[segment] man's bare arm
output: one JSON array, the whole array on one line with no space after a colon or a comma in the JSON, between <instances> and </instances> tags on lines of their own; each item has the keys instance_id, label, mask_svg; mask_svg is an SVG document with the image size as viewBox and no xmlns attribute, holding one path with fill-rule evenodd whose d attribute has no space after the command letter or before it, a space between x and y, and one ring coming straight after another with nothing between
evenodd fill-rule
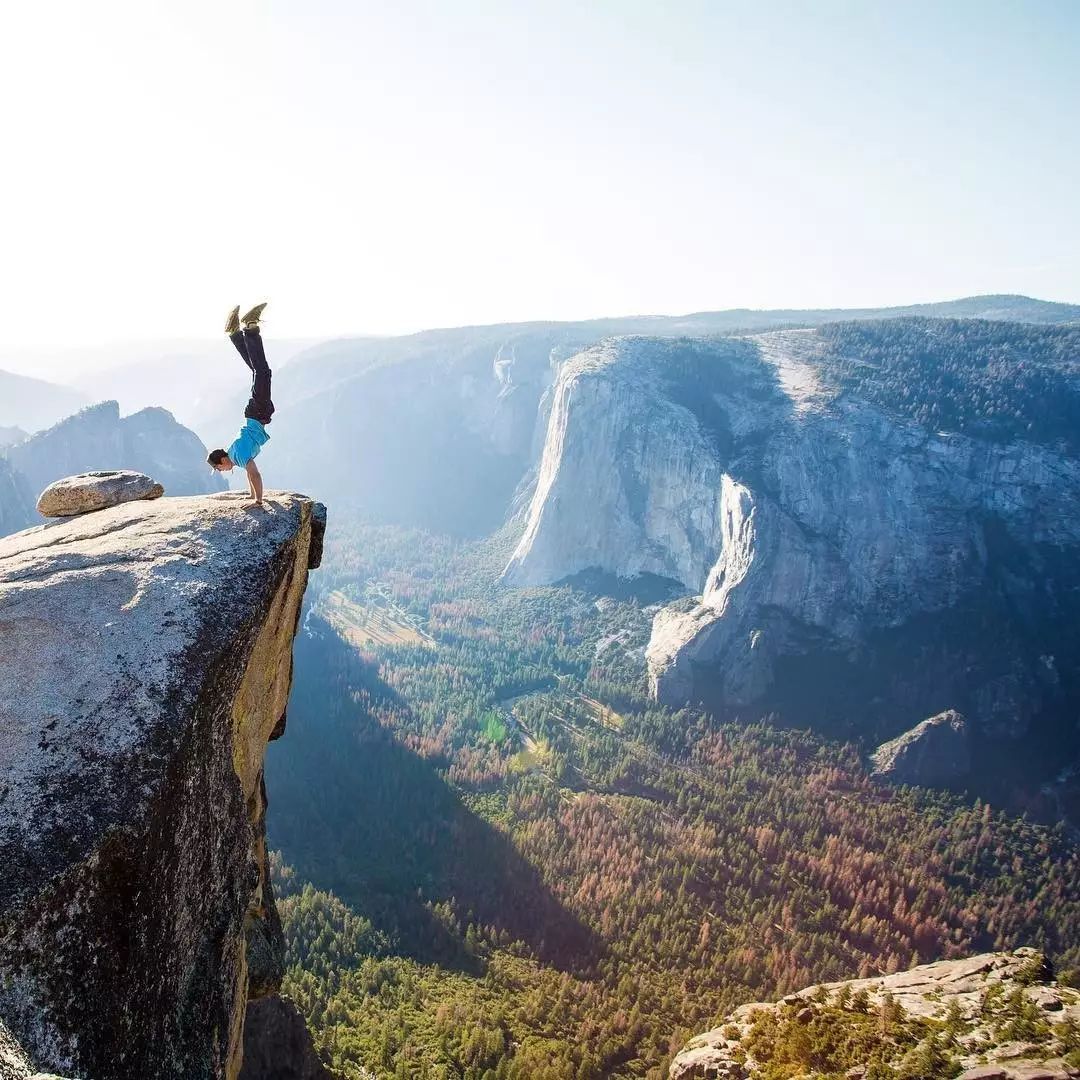
<instances>
[{"instance_id":1,"label":"man's bare arm","mask_svg":"<svg viewBox=\"0 0 1080 1080\"><path fill-rule=\"evenodd\" d=\"M252 497L257 504L261 505L263 494L263 487L261 475L254 461L247 462L246 469L250 492Z\"/></svg>"}]
</instances>

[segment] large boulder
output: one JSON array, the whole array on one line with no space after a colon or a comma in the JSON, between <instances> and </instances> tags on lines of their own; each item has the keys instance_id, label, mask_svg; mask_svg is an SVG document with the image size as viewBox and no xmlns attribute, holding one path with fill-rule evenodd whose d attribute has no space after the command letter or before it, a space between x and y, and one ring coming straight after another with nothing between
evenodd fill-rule
<instances>
[{"instance_id":1,"label":"large boulder","mask_svg":"<svg viewBox=\"0 0 1080 1080\"><path fill-rule=\"evenodd\" d=\"M905 733L879 746L872 755L873 775L900 784L913 784L929 786L946 785L961 780L969 774L971 767L969 728L965 718L956 710L947 710L923 721Z\"/></svg>"},{"instance_id":2,"label":"large boulder","mask_svg":"<svg viewBox=\"0 0 1080 1080\"><path fill-rule=\"evenodd\" d=\"M153 477L172 495L192 495L220 491L226 486L222 475L207 467L207 449L195 433L181 425L163 408L150 408L122 418L116 401L106 401L85 409L5 450L5 455L31 492L40 492L57 479L96 469L126 469L141 472Z\"/></svg>"},{"instance_id":3,"label":"large boulder","mask_svg":"<svg viewBox=\"0 0 1080 1080\"><path fill-rule=\"evenodd\" d=\"M164 493L164 487L145 474L126 470L112 470L81 473L54 481L40 495L37 502L37 511L45 517L67 517L103 509L131 501L160 498Z\"/></svg>"},{"instance_id":4,"label":"large boulder","mask_svg":"<svg viewBox=\"0 0 1080 1080\"><path fill-rule=\"evenodd\" d=\"M260 509L231 494L132 502L0 539L0 947L0 1016L32 1070L99 1080L163 1077L234 1080L240 1068L243 1024L249 995L276 990L284 958L265 856L263 758L268 739L281 730L292 675L292 643L322 513L304 496L270 491Z\"/></svg>"}]
</instances>

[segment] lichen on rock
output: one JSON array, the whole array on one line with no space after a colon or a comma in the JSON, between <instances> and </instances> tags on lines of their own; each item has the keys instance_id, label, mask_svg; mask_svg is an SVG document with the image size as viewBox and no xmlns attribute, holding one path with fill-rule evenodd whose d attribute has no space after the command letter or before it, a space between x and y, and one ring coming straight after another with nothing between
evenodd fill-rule
<instances>
[{"instance_id":1,"label":"lichen on rock","mask_svg":"<svg viewBox=\"0 0 1080 1080\"><path fill-rule=\"evenodd\" d=\"M309 498L285 493L268 493L261 509L232 494L134 502L0 539L0 862L0 1015L35 1069L101 1080L158 1076L234 1078L240 1069L243 1019L249 993L270 993L280 980L281 936L266 867L262 757L269 736L282 725L292 668L292 644L313 552L320 542L325 516Z\"/></svg>"}]
</instances>

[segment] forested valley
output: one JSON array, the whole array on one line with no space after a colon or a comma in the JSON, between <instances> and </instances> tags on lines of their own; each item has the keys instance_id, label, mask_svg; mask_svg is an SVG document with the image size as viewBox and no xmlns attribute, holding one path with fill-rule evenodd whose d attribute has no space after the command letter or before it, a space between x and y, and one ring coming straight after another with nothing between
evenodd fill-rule
<instances>
[{"instance_id":1,"label":"forested valley","mask_svg":"<svg viewBox=\"0 0 1080 1080\"><path fill-rule=\"evenodd\" d=\"M512 537L469 543L393 527L371 527L339 508L298 644L287 737L271 746L267 766L275 887L288 941L286 992L300 1005L325 1056L346 1076L479 1080L598 1080L605 1077L663 1077L671 1055L734 1006L831 979L899 970L928 960L1021 945L1043 948L1065 975L1080 964L1080 857L1061 828L1036 824L969 796L878 785L868 777L859 747L747 717L657 708L645 695L643 653L653 609L619 582L510 591L497 583Z\"/></svg>"}]
</instances>

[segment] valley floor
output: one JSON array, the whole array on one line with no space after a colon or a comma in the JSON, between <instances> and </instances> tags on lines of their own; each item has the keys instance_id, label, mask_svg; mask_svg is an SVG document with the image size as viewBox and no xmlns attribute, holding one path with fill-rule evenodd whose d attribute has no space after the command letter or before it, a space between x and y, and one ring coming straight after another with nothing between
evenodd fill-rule
<instances>
[{"instance_id":1,"label":"valley floor","mask_svg":"<svg viewBox=\"0 0 1080 1080\"><path fill-rule=\"evenodd\" d=\"M923 790L883 788L870 780L855 747L745 719L658 708L644 696L643 652L652 610L632 598L600 597L573 587L512 590L497 585L510 538L475 544L357 522L336 522L298 649L287 744L273 745L267 768L276 889L290 947L286 990L305 1012L320 1046L344 1076L546 1080L662 1076L689 1036L713 1026L735 1006L829 980L901 970L927 960L1024 945L1044 949L1066 973L1080 964L1080 855L1066 835L973 800Z\"/></svg>"}]
</instances>

